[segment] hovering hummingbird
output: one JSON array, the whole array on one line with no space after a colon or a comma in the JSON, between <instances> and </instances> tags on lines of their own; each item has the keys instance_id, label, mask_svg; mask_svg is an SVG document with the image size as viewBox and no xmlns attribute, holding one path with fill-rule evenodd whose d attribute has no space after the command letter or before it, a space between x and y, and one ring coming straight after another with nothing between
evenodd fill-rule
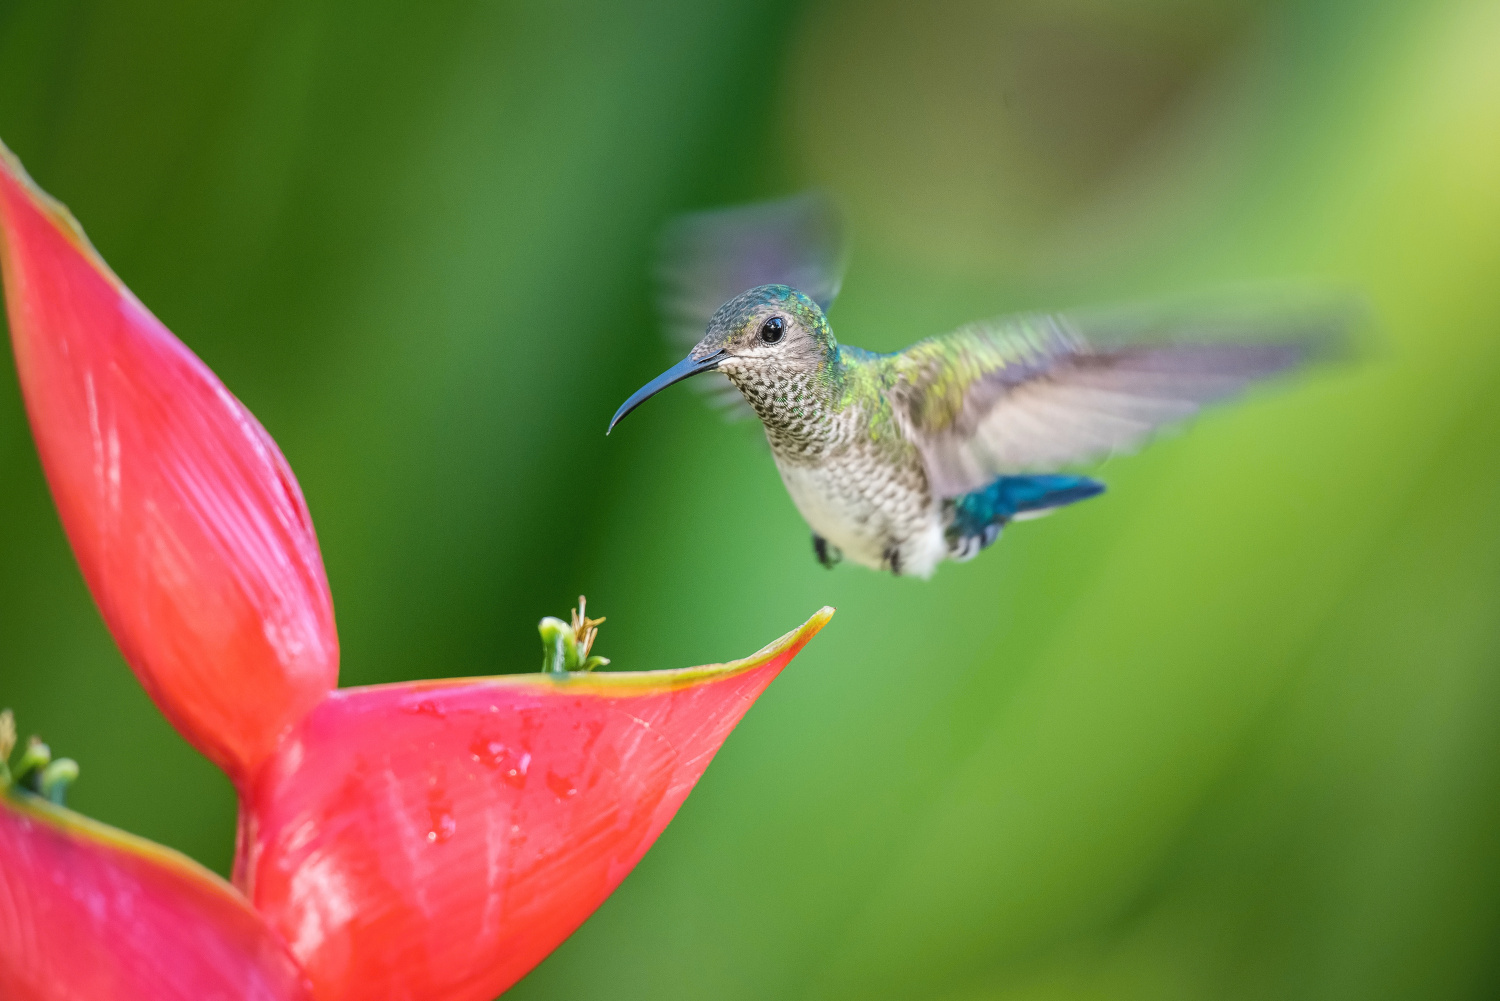
<instances>
[{"instance_id":1,"label":"hovering hummingbird","mask_svg":"<svg viewBox=\"0 0 1500 1001\"><path fill-rule=\"evenodd\" d=\"M686 357L630 396L614 415L608 430L654 393L692 376L715 371L724 376L762 423L782 480L809 527L817 560L830 568L843 557L867 567L927 578L944 559L966 561L996 541L1005 526L1100 494L1104 484L1064 469L1137 445L1157 427L1188 417L1206 403L1233 395L1255 380L1291 369L1338 326L1328 314L1258 315L1234 331L1252 337L1232 341L1201 323L1176 323L1168 339L1142 340L1121 317L1094 324L1066 315L1019 315L966 326L885 355L838 343L825 314L842 281L842 246L837 215L828 201L815 193L777 202L687 216L669 229L663 242L664 310L670 323L698 340Z\"/></svg>"}]
</instances>

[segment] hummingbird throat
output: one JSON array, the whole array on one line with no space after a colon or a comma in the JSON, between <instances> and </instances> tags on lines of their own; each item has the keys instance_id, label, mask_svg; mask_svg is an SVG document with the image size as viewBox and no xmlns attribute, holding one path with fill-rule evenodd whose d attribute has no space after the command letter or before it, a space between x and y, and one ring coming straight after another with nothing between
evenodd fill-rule
<instances>
[{"instance_id":1,"label":"hummingbird throat","mask_svg":"<svg viewBox=\"0 0 1500 1001\"><path fill-rule=\"evenodd\" d=\"M820 390L815 373L770 371L751 369L727 369L725 373L739 390L765 426L767 436L774 449L784 454L811 458L820 453L835 439L835 423L832 407Z\"/></svg>"}]
</instances>

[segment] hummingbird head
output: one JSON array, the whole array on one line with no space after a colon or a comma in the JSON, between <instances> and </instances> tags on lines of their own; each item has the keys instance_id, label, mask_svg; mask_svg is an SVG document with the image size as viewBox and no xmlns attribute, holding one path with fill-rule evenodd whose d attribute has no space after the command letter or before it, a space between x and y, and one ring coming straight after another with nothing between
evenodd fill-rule
<instances>
[{"instance_id":1,"label":"hummingbird head","mask_svg":"<svg viewBox=\"0 0 1500 1001\"><path fill-rule=\"evenodd\" d=\"M833 357L837 346L822 309L804 294L786 285L764 285L752 289L723 304L711 319L705 335L686 357L636 392L619 409L611 421L610 430L629 412L667 386L702 372L721 371L748 396L752 385L772 386L790 379L812 375L824 368Z\"/></svg>"}]
</instances>

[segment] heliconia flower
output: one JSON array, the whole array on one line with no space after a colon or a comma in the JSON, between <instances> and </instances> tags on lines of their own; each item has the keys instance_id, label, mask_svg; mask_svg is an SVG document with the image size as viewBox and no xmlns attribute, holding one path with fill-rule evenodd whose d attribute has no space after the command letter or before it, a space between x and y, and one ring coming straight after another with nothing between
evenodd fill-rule
<instances>
[{"instance_id":1,"label":"heliconia flower","mask_svg":"<svg viewBox=\"0 0 1500 1001\"><path fill-rule=\"evenodd\" d=\"M144 971L137 953L159 947L168 958L197 949L231 974L252 969L222 943L264 960L263 940L286 948L318 1001L388 997L422 1001L484 1001L512 985L596 909L654 842L750 704L831 615L831 608L745 661L677 671L590 674L607 660L589 654L598 619L543 620L546 673L336 690L337 646L332 607L312 524L295 479L269 435L200 361L145 309L105 265L66 210L32 184L14 157L0 144L0 260L23 395L50 486L91 591L134 671L171 723L235 780L241 811L233 891L177 857L27 799L7 802L0 823L0 852L12 838L25 864L0 868L0 934L13 927L44 954L0 970L0 987L97 948L106 967ZM137 905L173 916L118 947L105 940L67 944L26 930L68 920L69 900L90 900L108 916ZM244 973L240 983L273 985L250 997L280 998L278 965ZM131 859L171 860L172 879ZM59 880L55 908L35 888ZM79 919L80 936L92 936L99 926Z\"/></svg>"},{"instance_id":2,"label":"heliconia flower","mask_svg":"<svg viewBox=\"0 0 1500 1001\"><path fill-rule=\"evenodd\" d=\"M825 608L807 624L746 660L714 667L658 672L518 676L411 683L336 691L316 708L289 739L248 797L241 877L255 905L281 931L323 998L409 997L450 1001L487 1001L516 981L568 936L617 886L669 822L721 744L753 701L832 614Z\"/></svg>"},{"instance_id":3,"label":"heliconia flower","mask_svg":"<svg viewBox=\"0 0 1500 1001\"><path fill-rule=\"evenodd\" d=\"M295 479L270 436L219 380L136 299L99 257L67 210L31 183L15 157L0 144L0 261L21 388L47 479L87 583L127 661L158 706L184 737L241 784L273 750L282 735L337 682L338 651L331 600L311 521Z\"/></svg>"},{"instance_id":4,"label":"heliconia flower","mask_svg":"<svg viewBox=\"0 0 1500 1001\"><path fill-rule=\"evenodd\" d=\"M216 997L262 1001L309 1001L313 996L303 974L277 935L232 886L178 853L91 820L13 785L4 766L10 742L0 733L0 969L0 996L9 1001L199 1001ZM0 716L0 731L10 723L8 712Z\"/></svg>"}]
</instances>

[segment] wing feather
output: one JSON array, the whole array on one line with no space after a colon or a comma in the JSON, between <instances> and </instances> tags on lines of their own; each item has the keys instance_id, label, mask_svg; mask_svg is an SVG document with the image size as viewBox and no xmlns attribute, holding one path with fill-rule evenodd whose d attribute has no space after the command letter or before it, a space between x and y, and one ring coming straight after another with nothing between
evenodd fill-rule
<instances>
[{"instance_id":1,"label":"wing feather","mask_svg":"<svg viewBox=\"0 0 1500 1001\"><path fill-rule=\"evenodd\" d=\"M907 436L920 448L934 491L947 498L979 489L999 475L1054 470L1134 448L1161 427L1190 417L1206 404L1235 395L1255 381L1294 368L1335 329L1331 317L1320 323L1262 322L1259 341L1109 344L1109 331L1092 343L1068 317L1021 316L970 326L918 344L894 357L891 393Z\"/></svg>"},{"instance_id":2,"label":"wing feather","mask_svg":"<svg viewBox=\"0 0 1500 1001\"><path fill-rule=\"evenodd\" d=\"M674 220L664 229L658 250L658 303L666 337L674 358L680 357L701 339L712 316L727 301L754 287L778 283L798 289L826 310L839 291L844 271L845 251L842 220L835 204L822 192L811 191L783 199L684 215ZM752 413L724 376L711 375L694 380L713 406L734 418Z\"/></svg>"}]
</instances>

